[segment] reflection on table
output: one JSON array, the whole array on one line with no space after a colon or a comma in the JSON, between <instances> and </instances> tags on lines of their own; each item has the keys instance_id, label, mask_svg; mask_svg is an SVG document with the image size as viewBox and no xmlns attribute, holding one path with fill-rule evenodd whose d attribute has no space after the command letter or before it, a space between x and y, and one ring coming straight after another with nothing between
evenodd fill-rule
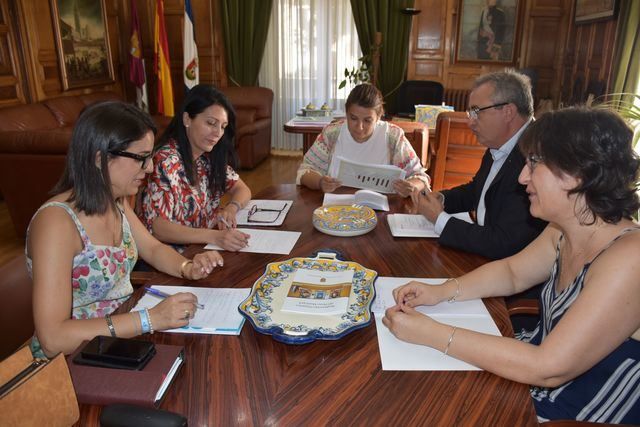
<instances>
[{"instance_id":1,"label":"reflection on table","mask_svg":"<svg viewBox=\"0 0 640 427\"><path fill-rule=\"evenodd\" d=\"M336 341L319 341L300 346L283 344L256 332L247 321L240 336L174 334L158 333L144 338L159 343L186 346L186 363L167 393L160 408L186 415L190 426L239 425L409 425L504 425L535 426L537 422L527 386L482 371L382 372L374 322ZM308 256L319 250L328 248L341 252L344 257L376 271L381 276L414 277L449 277L462 274L486 262L485 258L442 247L433 239L392 238L386 222L386 213L378 212L378 226L370 233L355 237L336 237L323 234L312 228L312 211L322 203L323 193L291 185L282 185L269 188L254 197L262 199L295 200L280 230L301 231L301 237L290 255L224 252L225 266L214 271L208 278L187 284L194 286L249 288L263 274L266 264L300 256ZM485 303L503 335L513 334L502 298L488 298ZM97 425L101 407L81 405L81 425ZM153 272L149 284L178 284L182 280ZM391 196L391 212L403 211L405 201ZM188 247L188 257L202 250L202 245ZM133 307L133 299L126 304Z\"/></svg>"}]
</instances>

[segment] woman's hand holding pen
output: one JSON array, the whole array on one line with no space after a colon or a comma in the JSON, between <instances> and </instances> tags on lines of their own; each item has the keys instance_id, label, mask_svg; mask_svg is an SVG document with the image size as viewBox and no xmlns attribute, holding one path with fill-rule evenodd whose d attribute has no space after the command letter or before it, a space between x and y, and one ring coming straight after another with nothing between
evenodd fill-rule
<instances>
[{"instance_id":1,"label":"woman's hand holding pen","mask_svg":"<svg viewBox=\"0 0 640 427\"><path fill-rule=\"evenodd\" d=\"M228 230L219 231L218 233L217 244L225 250L234 252L239 250L247 246L249 241L250 235L242 232L237 229L226 229Z\"/></svg>"},{"instance_id":2,"label":"woman's hand holding pen","mask_svg":"<svg viewBox=\"0 0 640 427\"><path fill-rule=\"evenodd\" d=\"M218 212L218 229L221 230L233 229L237 227L237 208L235 204L229 204L223 209Z\"/></svg>"},{"instance_id":3,"label":"woman's hand holding pen","mask_svg":"<svg viewBox=\"0 0 640 427\"><path fill-rule=\"evenodd\" d=\"M171 295L163 300L154 307L148 310L154 330L163 330L182 327L189 324L189 320L193 318L197 310L197 298L193 293L183 292Z\"/></svg>"}]
</instances>

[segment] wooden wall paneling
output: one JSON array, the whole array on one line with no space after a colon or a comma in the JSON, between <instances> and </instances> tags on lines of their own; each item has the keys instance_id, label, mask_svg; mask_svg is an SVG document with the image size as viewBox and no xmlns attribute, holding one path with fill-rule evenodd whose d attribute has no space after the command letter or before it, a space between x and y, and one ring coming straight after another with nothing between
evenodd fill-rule
<instances>
[{"instance_id":1,"label":"wooden wall paneling","mask_svg":"<svg viewBox=\"0 0 640 427\"><path fill-rule=\"evenodd\" d=\"M27 102L23 88L23 78L22 59L16 43L15 10L11 9L12 5L8 0L2 0L0 3L0 106L13 105Z\"/></svg>"},{"instance_id":2,"label":"wooden wall paneling","mask_svg":"<svg viewBox=\"0 0 640 427\"><path fill-rule=\"evenodd\" d=\"M416 0L415 7L422 12L413 17L410 44L410 51L407 80L431 80L444 82L444 71L447 22L447 3L439 0Z\"/></svg>"}]
</instances>

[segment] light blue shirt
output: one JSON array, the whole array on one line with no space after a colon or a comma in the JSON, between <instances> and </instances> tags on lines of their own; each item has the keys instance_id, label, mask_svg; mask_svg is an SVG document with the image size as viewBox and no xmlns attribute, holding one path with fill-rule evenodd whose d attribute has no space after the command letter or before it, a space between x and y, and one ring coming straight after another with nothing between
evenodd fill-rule
<instances>
[{"instance_id":1,"label":"light blue shirt","mask_svg":"<svg viewBox=\"0 0 640 427\"><path fill-rule=\"evenodd\" d=\"M477 221L478 225L483 226L486 212L485 200L485 194L501 168L512 151L515 147L521 135L531 121L527 121L509 140L498 149L489 149L490 153L493 159L492 165L484 184L476 213ZM436 220L434 231L439 235L441 234L452 215L443 211L441 212Z\"/></svg>"}]
</instances>

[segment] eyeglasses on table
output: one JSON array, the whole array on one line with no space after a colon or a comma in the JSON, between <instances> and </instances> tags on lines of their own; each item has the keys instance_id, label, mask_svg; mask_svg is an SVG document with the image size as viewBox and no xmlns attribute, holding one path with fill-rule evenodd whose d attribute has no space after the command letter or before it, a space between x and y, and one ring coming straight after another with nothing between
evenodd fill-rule
<instances>
[{"instance_id":1,"label":"eyeglasses on table","mask_svg":"<svg viewBox=\"0 0 640 427\"><path fill-rule=\"evenodd\" d=\"M247 222L252 223L273 223L277 221L280 215L284 212L288 205L288 203L284 203L283 207L279 209L265 208L260 208L255 204L250 207L247 217ZM267 219L262 218L266 216Z\"/></svg>"}]
</instances>

